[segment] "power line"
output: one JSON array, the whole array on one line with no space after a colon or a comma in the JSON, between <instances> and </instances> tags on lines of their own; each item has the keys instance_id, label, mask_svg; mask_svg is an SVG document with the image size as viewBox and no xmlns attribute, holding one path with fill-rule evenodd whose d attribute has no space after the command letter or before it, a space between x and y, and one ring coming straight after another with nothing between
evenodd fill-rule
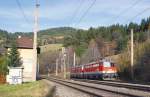
<instances>
[{"instance_id":1,"label":"power line","mask_svg":"<svg viewBox=\"0 0 150 97\"><path fill-rule=\"evenodd\" d=\"M25 21L29 24L29 22L23 9L19 0L16 0L16 2L18 6L18 7L20 10L22 14Z\"/></svg>"},{"instance_id":2,"label":"power line","mask_svg":"<svg viewBox=\"0 0 150 97\"><path fill-rule=\"evenodd\" d=\"M134 19L138 16L149 10L150 10L150 6L149 8L147 8L138 13L133 17L132 18L127 20L126 22L125 20L125 23L130 21Z\"/></svg>"},{"instance_id":3,"label":"power line","mask_svg":"<svg viewBox=\"0 0 150 97\"><path fill-rule=\"evenodd\" d=\"M94 5L96 2L96 0L93 0L93 2L91 4L84 13L79 20L78 23L75 24L78 25L83 19L89 11Z\"/></svg>"},{"instance_id":4,"label":"power line","mask_svg":"<svg viewBox=\"0 0 150 97\"><path fill-rule=\"evenodd\" d=\"M73 21L77 15L80 10L80 9L82 6L84 2L84 0L80 0L79 5L75 10L70 21L69 25L71 25Z\"/></svg>"},{"instance_id":5,"label":"power line","mask_svg":"<svg viewBox=\"0 0 150 97\"><path fill-rule=\"evenodd\" d=\"M117 19L123 14L127 12L135 6L140 2L143 0L136 0L132 5L122 11L115 17L114 16L114 21Z\"/></svg>"}]
</instances>

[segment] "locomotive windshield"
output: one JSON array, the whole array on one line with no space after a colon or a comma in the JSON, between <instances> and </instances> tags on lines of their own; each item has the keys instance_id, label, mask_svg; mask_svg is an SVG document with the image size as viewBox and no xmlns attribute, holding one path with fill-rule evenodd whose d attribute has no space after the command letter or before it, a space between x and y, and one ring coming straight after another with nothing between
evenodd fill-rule
<instances>
[{"instance_id":1,"label":"locomotive windshield","mask_svg":"<svg viewBox=\"0 0 150 97\"><path fill-rule=\"evenodd\" d=\"M111 67L111 63L109 62L103 62L104 67Z\"/></svg>"}]
</instances>

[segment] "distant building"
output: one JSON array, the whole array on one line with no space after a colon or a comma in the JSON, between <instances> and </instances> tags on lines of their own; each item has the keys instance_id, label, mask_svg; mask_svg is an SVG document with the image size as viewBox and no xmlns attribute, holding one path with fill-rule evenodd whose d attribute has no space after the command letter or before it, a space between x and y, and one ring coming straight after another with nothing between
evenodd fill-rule
<instances>
[{"instance_id":1,"label":"distant building","mask_svg":"<svg viewBox=\"0 0 150 97\"><path fill-rule=\"evenodd\" d=\"M27 37L23 37L19 36L16 41L17 43L17 47L20 54L20 56L22 61L23 71L23 82L35 81L34 80L34 76L33 78L34 74L33 73L35 68L32 67L34 67L33 64L33 58L34 60L33 55L33 40L31 38ZM8 46L7 49L8 47L8 51L9 51L11 47Z\"/></svg>"}]
</instances>

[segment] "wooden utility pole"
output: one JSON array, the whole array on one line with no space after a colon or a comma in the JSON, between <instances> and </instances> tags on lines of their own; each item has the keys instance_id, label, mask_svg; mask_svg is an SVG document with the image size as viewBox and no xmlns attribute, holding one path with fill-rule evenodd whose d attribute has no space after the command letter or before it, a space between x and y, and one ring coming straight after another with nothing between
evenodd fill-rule
<instances>
[{"instance_id":1,"label":"wooden utility pole","mask_svg":"<svg viewBox=\"0 0 150 97\"><path fill-rule=\"evenodd\" d=\"M73 66L75 67L76 62L75 64L76 59L76 55L74 50L74 55L73 59L74 57L73 62Z\"/></svg>"},{"instance_id":2,"label":"wooden utility pole","mask_svg":"<svg viewBox=\"0 0 150 97\"><path fill-rule=\"evenodd\" d=\"M66 63L65 60L66 62L65 57L66 57L64 53L64 77L66 80Z\"/></svg>"},{"instance_id":3,"label":"wooden utility pole","mask_svg":"<svg viewBox=\"0 0 150 97\"><path fill-rule=\"evenodd\" d=\"M61 60L61 72L64 72L63 67L64 69L63 64L63 59L64 61L63 57L64 49L62 46L61 54L61 58L60 56Z\"/></svg>"},{"instance_id":4,"label":"wooden utility pole","mask_svg":"<svg viewBox=\"0 0 150 97\"><path fill-rule=\"evenodd\" d=\"M56 76L58 76L58 59L56 59Z\"/></svg>"},{"instance_id":5,"label":"wooden utility pole","mask_svg":"<svg viewBox=\"0 0 150 97\"><path fill-rule=\"evenodd\" d=\"M148 42L150 42L150 23L148 27L147 38Z\"/></svg>"},{"instance_id":6,"label":"wooden utility pole","mask_svg":"<svg viewBox=\"0 0 150 97\"><path fill-rule=\"evenodd\" d=\"M133 38L133 29L131 29L131 77L133 81L134 77L134 72L133 68L134 62L134 56L133 45L134 47Z\"/></svg>"},{"instance_id":7,"label":"wooden utility pole","mask_svg":"<svg viewBox=\"0 0 150 97\"><path fill-rule=\"evenodd\" d=\"M64 47L63 57L63 61L64 71L64 79L66 79L66 51Z\"/></svg>"},{"instance_id":8,"label":"wooden utility pole","mask_svg":"<svg viewBox=\"0 0 150 97\"><path fill-rule=\"evenodd\" d=\"M34 23L34 35L33 48L33 63L34 61L33 66L32 79L34 81L36 81L37 73L37 39L38 25L38 18L39 12L38 11L39 5L38 0L36 0L35 10Z\"/></svg>"},{"instance_id":9,"label":"wooden utility pole","mask_svg":"<svg viewBox=\"0 0 150 97\"><path fill-rule=\"evenodd\" d=\"M39 60L39 55L37 55L37 77L39 74L40 68L39 63L40 65Z\"/></svg>"}]
</instances>

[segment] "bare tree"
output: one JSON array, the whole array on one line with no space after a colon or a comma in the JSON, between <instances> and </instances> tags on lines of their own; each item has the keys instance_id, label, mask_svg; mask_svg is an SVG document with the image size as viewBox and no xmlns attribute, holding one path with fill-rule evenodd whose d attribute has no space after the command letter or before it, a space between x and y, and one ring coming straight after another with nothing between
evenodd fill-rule
<instances>
[{"instance_id":1,"label":"bare tree","mask_svg":"<svg viewBox=\"0 0 150 97\"><path fill-rule=\"evenodd\" d=\"M95 40L91 40L88 48L81 58L81 64L89 63L90 62L95 61L101 58L101 55L99 51L97 43L96 44Z\"/></svg>"},{"instance_id":2,"label":"bare tree","mask_svg":"<svg viewBox=\"0 0 150 97\"><path fill-rule=\"evenodd\" d=\"M48 72L56 72L54 71L55 69L56 59L58 56L58 51L52 51L54 52L50 51L52 52L48 51L50 52L45 52L41 54L40 54L39 58L40 70L39 69L41 75L42 74L46 74Z\"/></svg>"}]
</instances>

